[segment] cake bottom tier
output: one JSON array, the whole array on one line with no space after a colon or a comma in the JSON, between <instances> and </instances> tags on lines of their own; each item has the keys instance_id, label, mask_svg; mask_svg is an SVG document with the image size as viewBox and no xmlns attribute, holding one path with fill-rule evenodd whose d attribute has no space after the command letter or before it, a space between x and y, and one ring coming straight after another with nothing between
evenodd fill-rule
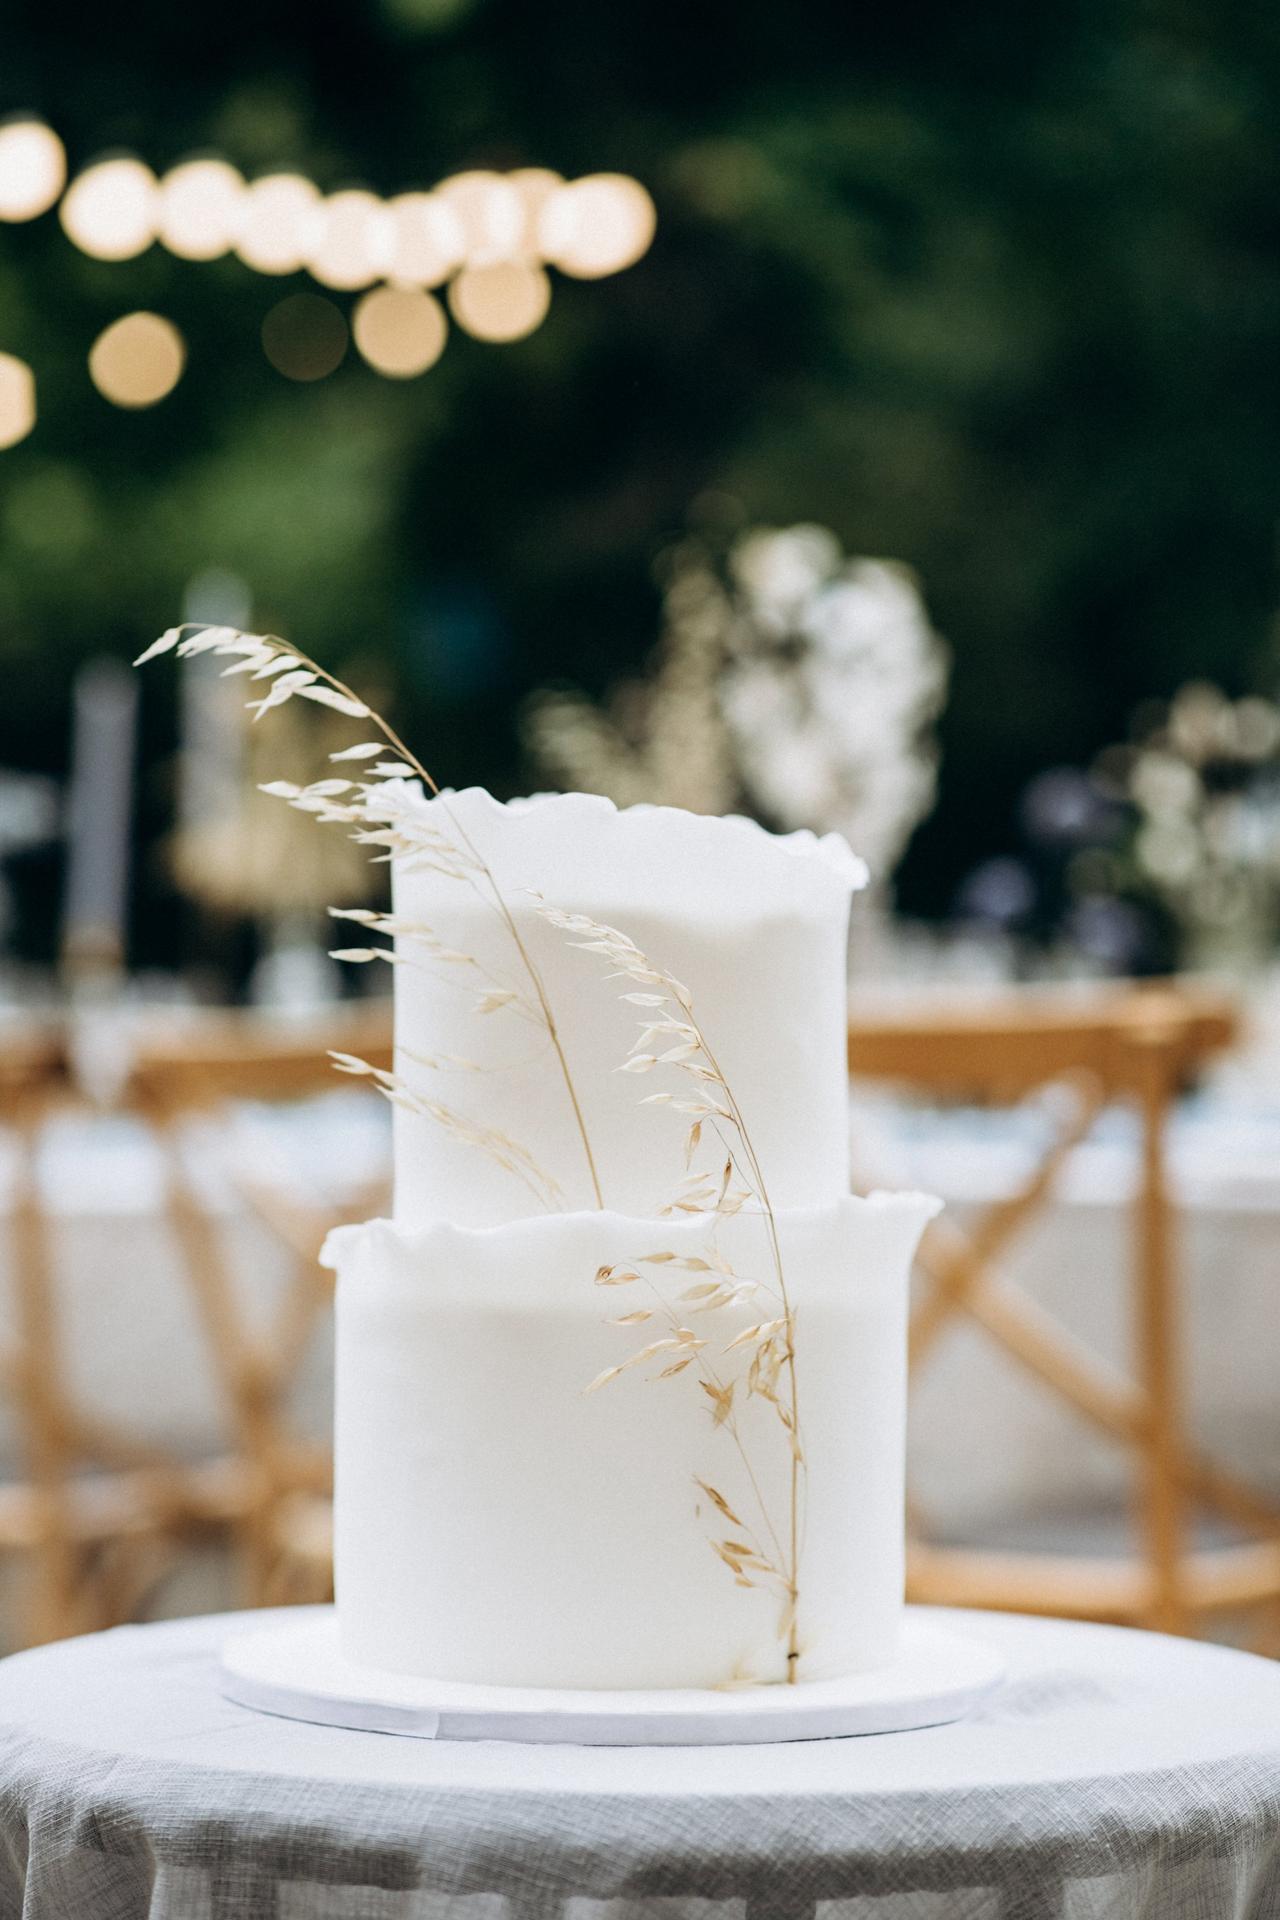
<instances>
[{"instance_id":1,"label":"cake bottom tier","mask_svg":"<svg viewBox=\"0 0 1280 1920\"><path fill-rule=\"evenodd\" d=\"M910 1258L936 1201L885 1194L777 1217L782 1274L794 1319L794 1380L768 1223L756 1214L653 1222L604 1213L547 1216L488 1230L438 1225L407 1232L381 1220L332 1234L324 1258L337 1269L336 1592L343 1654L355 1662L439 1679L518 1686L604 1689L706 1687L786 1679L790 1654L799 1678L828 1678L892 1660L902 1611L906 1304ZM798 1463L790 1422L798 1409Z\"/></svg>"}]
</instances>

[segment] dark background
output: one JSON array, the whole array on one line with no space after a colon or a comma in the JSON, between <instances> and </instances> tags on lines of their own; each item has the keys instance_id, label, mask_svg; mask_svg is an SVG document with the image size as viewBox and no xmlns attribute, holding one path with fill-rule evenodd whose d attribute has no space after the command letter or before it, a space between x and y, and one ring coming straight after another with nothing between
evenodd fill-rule
<instances>
[{"instance_id":1,"label":"dark background","mask_svg":"<svg viewBox=\"0 0 1280 1920\"><path fill-rule=\"evenodd\" d=\"M440 781L524 786L514 721L525 693L551 680L600 689L639 666L658 637L654 558L707 502L746 523L821 520L852 550L910 562L955 656L938 808L907 854L898 899L910 912L945 913L963 872L1016 842L1015 799L1029 776L1122 737L1135 703L1205 675L1231 691L1274 690L1280 349L1280 21L1256 2L918 7L601 5L598 0L317 0L157 4L90 13L80 5L7 5L0 31L1 109L41 112L65 139L72 172L113 147L134 150L159 171L194 151L215 149L249 174L296 165L326 190L357 182L391 194L477 164L634 173L657 200L658 238L637 267L596 283L557 279L549 320L526 342L496 348L454 333L439 365L416 382L387 382L355 358L315 386L290 385L263 358L261 319L297 282L151 252L115 266L83 258L50 215L0 231L0 346L35 366L41 415L29 440L0 457L0 766L64 771L70 672L91 653L132 654L180 614L185 582L212 565L252 581L256 621L380 688ZM104 324L139 305L168 314L185 333L191 358L176 392L150 412L118 412L91 388L84 355ZM168 826L173 675L155 667L144 684L143 837ZM144 858L135 914L135 957L173 958L171 904ZM20 936L37 952L50 942L55 879L46 874Z\"/></svg>"}]
</instances>

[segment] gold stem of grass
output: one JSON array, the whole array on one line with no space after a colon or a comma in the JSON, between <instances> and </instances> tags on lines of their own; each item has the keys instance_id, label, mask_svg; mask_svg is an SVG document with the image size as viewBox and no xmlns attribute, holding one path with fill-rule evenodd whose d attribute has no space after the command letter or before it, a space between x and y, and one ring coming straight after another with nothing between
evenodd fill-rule
<instances>
[{"instance_id":1,"label":"gold stem of grass","mask_svg":"<svg viewBox=\"0 0 1280 1920\"><path fill-rule=\"evenodd\" d=\"M793 1312L788 1291L774 1211L756 1152L739 1106L721 1066L707 1042L699 1021L694 1021L702 1051L723 1092L748 1163L767 1222L771 1253L787 1327L787 1369L792 1418L790 1492L788 1584L792 1603L787 1644L787 1678L790 1685L797 1682L800 1655L797 1612L799 1567L800 1476L801 1466L799 1445L800 1427Z\"/></svg>"},{"instance_id":2,"label":"gold stem of grass","mask_svg":"<svg viewBox=\"0 0 1280 1920\"><path fill-rule=\"evenodd\" d=\"M736 1411L731 1411L723 1424L736 1449L766 1530L780 1562L786 1558L739 1427ZM673 1329L679 1328L680 1320L673 1305L646 1273L644 1281ZM698 1352L695 1361L699 1374L720 1392L726 1390L724 1382L704 1352ZM785 1571L781 1577L786 1581Z\"/></svg>"},{"instance_id":3,"label":"gold stem of grass","mask_svg":"<svg viewBox=\"0 0 1280 1920\"><path fill-rule=\"evenodd\" d=\"M371 707L367 709L370 719L398 756L414 771L434 798L440 800L452 825L492 891L493 901L512 939L536 996L558 1064L571 1107L585 1158L596 1207L603 1211L604 1199L583 1111L543 980L517 928L514 918L492 871L441 794L437 781L389 723ZM333 690L358 705L366 705L348 685L292 644L283 642L302 665L331 686Z\"/></svg>"}]
</instances>

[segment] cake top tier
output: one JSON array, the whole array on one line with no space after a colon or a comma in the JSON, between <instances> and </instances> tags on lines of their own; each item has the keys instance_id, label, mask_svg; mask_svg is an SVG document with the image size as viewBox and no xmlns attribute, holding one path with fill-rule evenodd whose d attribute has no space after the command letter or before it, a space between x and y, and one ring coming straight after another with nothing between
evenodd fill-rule
<instances>
[{"instance_id":1,"label":"cake top tier","mask_svg":"<svg viewBox=\"0 0 1280 1920\"><path fill-rule=\"evenodd\" d=\"M429 824L456 842L472 841L497 877L518 895L529 893L528 872L541 873L541 890L552 904L567 905L575 891L587 885L596 899L616 898L621 910L659 900L672 912L690 899L702 906L715 894L739 912L755 897L764 911L826 912L834 902L847 909L849 894L867 884L867 868L838 833L818 836L806 829L777 835L745 816L707 816L668 806L640 804L620 809L608 797L582 793L546 793L500 803L483 787L449 790L428 799L415 782L385 782L378 803L379 815L412 831L415 822ZM559 897L552 901L551 882L559 880Z\"/></svg>"},{"instance_id":2,"label":"cake top tier","mask_svg":"<svg viewBox=\"0 0 1280 1920\"><path fill-rule=\"evenodd\" d=\"M744 1122L775 1206L826 1205L848 1189L845 957L850 896L866 872L839 836L771 835L748 819L704 817L657 806L620 810L594 795L545 796L501 805L478 788L426 800L415 787L395 784L377 802L394 861L397 938L397 1070L411 1097L396 1113L396 1219L407 1225L442 1217L470 1227L597 1204L653 1215L678 1202L695 1120L710 1137ZM728 1156L708 1138L706 1153L722 1168Z\"/></svg>"}]
</instances>

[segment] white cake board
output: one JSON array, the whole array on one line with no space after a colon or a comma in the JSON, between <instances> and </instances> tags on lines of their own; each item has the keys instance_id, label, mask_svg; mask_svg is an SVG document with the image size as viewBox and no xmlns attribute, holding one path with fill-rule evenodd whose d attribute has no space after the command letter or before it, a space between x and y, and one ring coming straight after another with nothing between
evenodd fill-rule
<instances>
[{"instance_id":1,"label":"white cake board","mask_svg":"<svg viewBox=\"0 0 1280 1920\"><path fill-rule=\"evenodd\" d=\"M234 1634L222 1652L221 1687L227 1698L258 1711L339 1727L422 1738L606 1745L748 1744L901 1731L955 1721L1003 1678L1003 1661L979 1640L939 1627L908 1609L898 1658L891 1667L838 1679L730 1690L600 1691L514 1688L429 1680L351 1664L339 1652L336 1615L331 1609L309 1609L295 1622Z\"/></svg>"}]
</instances>

